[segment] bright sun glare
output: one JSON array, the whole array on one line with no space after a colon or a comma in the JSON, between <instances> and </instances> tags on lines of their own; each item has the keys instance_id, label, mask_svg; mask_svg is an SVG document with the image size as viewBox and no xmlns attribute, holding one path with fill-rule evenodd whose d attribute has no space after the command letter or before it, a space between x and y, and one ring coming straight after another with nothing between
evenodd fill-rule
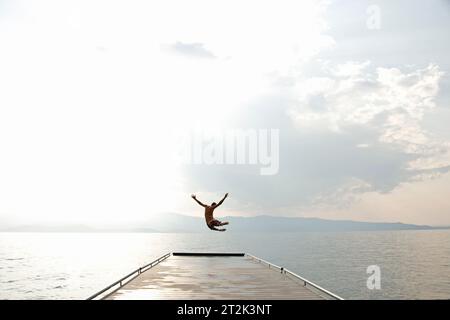
<instances>
[{"instance_id":1,"label":"bright sun glare","mask_svg":"<svg viewBox=\"0 0 450 320\"><path fill-rule=\"evenodd\" d=\"M267 89L266 75L271 72L285 72L289 65L302 59L306 60L322 47L328 45L328 39L321 35L324 26L320 18L321 9L312 1L286 1L284 5L258 1L229 1L218 4L207 1L173 1L112 3L108 1L51 1L28 4L25 11L13 12L0 32L3 45L0 53L2 73L2 104L10 106L1 113L7 113L0 122L0 130L12 138L2 142L2 150L15 156L0 160L3 168L0 190L6 202L6 213L27 222L87 222L106 223L138 218L156 212L186 209L184 197L195 190L183 190L183 177L169 154L176 146L170 144L170 131L196 126L225 128L233 125L226 120L238 112L245 102ZM201 43L212 58L190 58L171 51L170 46L178 42L186 45ZM270 18L273 14L285 17L272 24ZM206 8L200 12L198 6Z\"/></svg>"}]
</instances>

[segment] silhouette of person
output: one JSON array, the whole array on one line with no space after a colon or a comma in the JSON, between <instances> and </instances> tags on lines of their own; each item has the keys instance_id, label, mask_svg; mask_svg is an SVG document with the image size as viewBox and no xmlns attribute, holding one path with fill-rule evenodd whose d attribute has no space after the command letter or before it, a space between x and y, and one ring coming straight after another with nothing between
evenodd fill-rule
<instances>
[{"instance_id":1,"label":"silhouette of person","mask_svg":"<svg viewBox=\"0 0 450 320\"><path fill-rule=\"evenodd\" d=\"M206 205L201 202L197 199L195 193L190 196L200 205L205 208L205 212L204 212L206 224L211 230L218 231L226 231L226 229L224 228L217 228L215 227L227 225L230 223L228 222L222 222L214 218L213 215L214 210L222 204L224 200L228 197L228 193L226 193L224 197L217 203L214 202L210 205Z\"/></svg>"}]
</instances>

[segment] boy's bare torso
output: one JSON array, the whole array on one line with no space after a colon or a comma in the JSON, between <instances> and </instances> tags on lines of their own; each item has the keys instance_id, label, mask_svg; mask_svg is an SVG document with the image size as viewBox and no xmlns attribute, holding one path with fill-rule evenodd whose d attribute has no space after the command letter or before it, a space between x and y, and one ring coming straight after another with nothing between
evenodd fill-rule
<instances>
[{"instance_id":1,"label":"boy's bare torso","mask_svg":"<svg viewBox=\"0 0 450 320\"><path fill-rule=\"evenodd\" d=\"M205 208L205 213L204 211L205 216L205 220L207 225L209 225L214 219L213 215L214 209L213 207L207 205Z\"/></svg>"},{"instance_id":2,"label":"boy's bare torso","mask_svg":"<svg viewBox=\"0 0 450 320\"><path fill-rule=\"evenodd\" d=\"M222 200L221 199L217 205L214 201L211 205L208 205L204 204L198 200L194 194L190 196L198 203L198 204L205 208L204 214L205 218L205 221L207 225L211 230L219 231L223 231L227 230L223 228L221 229L216 228L218 227L228 225L228 222L222 222L214 218L213 213L216 208L221 205L228 195L228 193L226 193Z\"/></svg>"}]
</instances>

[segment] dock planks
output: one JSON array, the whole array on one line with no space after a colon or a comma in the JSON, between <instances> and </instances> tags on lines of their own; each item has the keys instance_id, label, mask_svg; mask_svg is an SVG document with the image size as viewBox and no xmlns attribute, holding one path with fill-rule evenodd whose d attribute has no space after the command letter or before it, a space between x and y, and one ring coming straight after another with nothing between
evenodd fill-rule
<instances>
[{"instance_id":1,"label":"dock planks","mask_svg":"<svg viewBox=\"0 0 450 320\"><path fill-rule=\"evenodd\" d=\"M274 268L259 262L244 254L224 255L174 254L136 277L105 297L103 299L122 300L156 300L160 299L169 300L187 299L191 300L204 299L246 299L250 300L265 299L313 300L326 298L323 295L305 286L300 282Z\"/></svg>"}]
</instances>

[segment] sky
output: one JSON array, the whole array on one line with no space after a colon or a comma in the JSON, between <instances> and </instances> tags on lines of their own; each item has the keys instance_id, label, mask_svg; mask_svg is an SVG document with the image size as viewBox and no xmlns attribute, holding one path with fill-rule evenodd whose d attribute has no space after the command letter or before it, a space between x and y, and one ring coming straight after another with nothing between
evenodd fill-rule
<instances>
[{"instance_id":1,"label":"sky","mask_svg":"<svg viewBox=\"0 0 450 320\"><path fill-rule=\"evenodd\" d=\"M262 214L440 225L450 225L450 77L450 36L450 2L442 0L350 1L206 1L0 0L0 221L1 225L76 223L96 225L110 225L141 221L158 213L173 212L201 216L202 212L189 196L194 193L204 202L217 202L227 191L231 195L220 209L220 215L254 216ZM261 175L261 163L205 163L179 162L177 156L187 143L184 139L193 132L200 132L208 142L224 136L234 129L256 133L277 129L277 144L270 147L278 162L276 173Z\"/></svg>"}]
</instances>

